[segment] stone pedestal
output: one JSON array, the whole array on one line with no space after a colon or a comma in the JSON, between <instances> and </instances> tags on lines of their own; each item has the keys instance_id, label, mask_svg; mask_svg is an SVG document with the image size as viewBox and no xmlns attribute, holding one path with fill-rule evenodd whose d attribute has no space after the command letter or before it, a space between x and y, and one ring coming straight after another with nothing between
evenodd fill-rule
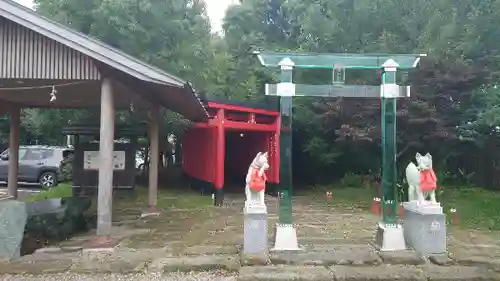
<instances>
[{"instance_id":1,"label":"stone pedestal","mask_svg":"<svg viewBox=\"0 0 500 281\"><path fill-rule=\"evenodd\" d=\"M409 247L413 248L417 253L422 255L446 253L446 217L440 204L427 202L423 205L415 201L403 203L405 215L404 216L404 234L405 240Z\"/></svg>"},{"instance_id":2,"label":"stone pedestal","mask_svg":"<svg viewBox=\"0 0 500 281\"><path fill-rule=\"evenodd\" d=\"M395 226L386 226L383 222L379 222L375 242L380 251L384 252L405 250L406 246L403 232L403 228L399 223Z\"/></svg>"},{"instance_id":3,"label":"stone pedestal","mask_svg":"<svg viewBox=\"0 0 500 281\"><path fill-rule=\"evenodd\" d=\"M302 251L298 244L297 231L294 225L277 223L275 228L274 237L275 244L271 251Z\"/></svg>"},{"instance_id":4,"label":"stone pedestal","mask_svg":"<svg viewBox=\"0 0 500 281\"><path fill-rule=\"evenodd\" d=\"M268 222L267 207L263 205L256 202L246 202L244 212L244 237L243 254L250 255L257 255L268 254Z\"/></svg>"},{"instance_id":5,"label":"stone pedestal","mask_svg":"<svg viewBox=\"0 0 500 281\"><path fill-rule=\"evenodd\" d=\"M20 250L27 220L27 216L25 203L9 199L0 199L0 260L5 260L9 261L20 256Z\"/></svg>"}]
</instances>

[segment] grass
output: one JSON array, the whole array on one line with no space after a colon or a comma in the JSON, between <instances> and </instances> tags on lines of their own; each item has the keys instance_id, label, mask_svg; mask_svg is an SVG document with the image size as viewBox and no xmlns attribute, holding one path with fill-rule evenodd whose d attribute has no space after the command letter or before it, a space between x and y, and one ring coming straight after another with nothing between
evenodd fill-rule
<instances>
[{"instance_id":1,"label":"grass","mask_svg":"<svg viewBox=\"0 0 500 281\"><path fill-rule=\"evenodd\" d=\"M175 188L171 188L167 189L159 188L158 192L157 207L160 208L191 209L203 208L213 206L213 201L211 197L207 196L202 196L198 193L186 187L179 187ZM130 196L120 196L116 202L122 206L128 205L143 206L148 203L148 187L137 187L134 193Z\"/></svg>"},{"instance_id":2,"label":"grass","mask_svg":"<svg viewBox=\"0 0 500 281\"><path fill-rule=\"evenodd\" d=\"M464 187L445 187L441 196L441 201L443 205L446 213L452 208L455 208L459 217L461 226L474 229L500 230L500 192L485 190L480 188Z\"/></svg>"},{"instance_id":3,"label":"grass","mask_svg":"<svg viewBox=\"0 0 500 281\"><path fill-rule=\"evenodd\" d=\"M442 193L438 200L442 203L444 211L448 214L451 208L456 208L460 221L460 227L469 229L490 230L500 230L500 192L491 191L473 187L451 186L446 186L442 189ZM325 191L332 191L332 199L330 204L337 206L352 206L366 209L368 211L373 199L376 195L373 189L363 188L343 188L336 186L320 186L311 188L308 195L319 200L326 200ZM452 219L449 215L447 219Z\"/></svg>"},{"instance_id":4,"label":"grass","mask_svg":"<svg viewBox=\"0 0 500 281\"><path fill-rule=\"evenodd\" d=\"M61 184L43 191L39 192L28 197L24 199L24 202L35 202L44 200L48 199L59 198L65 198L72 197L73 195L73 190L71 185L66 183L61 183Z\"/></svg>"}]
</instances>

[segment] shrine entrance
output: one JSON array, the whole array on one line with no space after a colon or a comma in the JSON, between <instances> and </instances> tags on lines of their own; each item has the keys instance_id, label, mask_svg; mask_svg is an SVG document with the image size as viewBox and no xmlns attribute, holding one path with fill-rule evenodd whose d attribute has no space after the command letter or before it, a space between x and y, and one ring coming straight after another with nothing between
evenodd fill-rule
<instances>
[{"instance_id":1,"label":"shrine entrance","mask_svg":"<svg viewBox=\"0 0 500 281\"><path fill-rule=\"evenodd\" d=\"M227 129L225 137L225 148L224 171L224 191L228 193L233 193L244 194L244 188L243 188L249 164L251 163L258 152L264 152L268 150L271 133L267 132L246 131L240 130L233 130Z\"/></svg>"},{"instance_id":2,"label":"shrine entrance","mask_svg":"<svg viewBox=\"0 0 500 281\"><path fill-rule=\"evenodd\" d=\"M298 250L298 244L296 230L292 221L292 202L291 198L293 181L292 172L292 111L293 97L298 96L323 98L334 97L357 98L379 98L381 103L382 175L382 219L378 226L377 243L382 250L405 248L402 227L398 222L396 216L397 199L396 146L396 99L410 97L410 86L401 86L397 84L397 71L405 71L416 67L421 59L426 54L375 54L293 53L267 52L255 52L261 64L266 67L277 67L281 68L280 83L276 84L266 84L266 95L277 96L280 101L280 126L281 136L280 140L281 156L279 176L279 222L276 226L275 245L274 250ZM293 83L293 69L330 69L332 73L331 84L317 85ZM347 69L361 69L382 70L381 86L346 84L346 73Z\"/></svg>"},{"instance_id":3,"label":"shrine entrance","mask_svg":"<svg viewBox=\"0 0 500 281\"><path fill-rule=\"evenodd\" d=\"M211 120L207 122L198 122L184 134L182 145L183 149L183 157L182 164L184 172L188 177L192 186L204 193L215 194L215 205L223 204L224 193L228 192L244 194L245 177L250 164L258 152L268 152L270 168L267 173L269 183L277 183L279 170L279 123L279 112L268 107L242 102L235 102L207 100L204 103Z\"/></svg>"}]
</instances>

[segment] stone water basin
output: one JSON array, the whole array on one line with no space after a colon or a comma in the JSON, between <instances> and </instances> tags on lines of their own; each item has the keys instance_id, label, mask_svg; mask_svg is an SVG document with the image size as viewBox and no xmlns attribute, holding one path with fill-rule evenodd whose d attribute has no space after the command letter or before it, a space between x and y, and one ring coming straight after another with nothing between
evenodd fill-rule
<instances>
[{"instance_id":1,"label":"stone water basin","mask_svg":"<svg viewBox=\"0 0 500 281\"><path fill-rule=\"evenodd\" d=\"M5 191L0 191L0 221L6 222L0 226L0 259L5 259L9 260L17 258L21 255L30 254L36 250L45 246L52 241L58 241L66 239L73 235L77 232L86 229L86 221L84 217L84 213L90 206L90 199L73 197L69 198L56 198L43 200L35 202L21 202L26 198L41 191L33 190L18 190L18 197L19 201L9 197Z\"/></svg>"}]
</instances>

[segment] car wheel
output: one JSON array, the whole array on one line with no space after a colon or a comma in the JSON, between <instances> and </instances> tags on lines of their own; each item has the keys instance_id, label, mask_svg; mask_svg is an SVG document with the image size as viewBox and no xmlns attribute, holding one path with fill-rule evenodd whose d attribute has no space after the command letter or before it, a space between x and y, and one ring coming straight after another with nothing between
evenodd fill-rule
<instances>
[{"instance_id":1,"label":"car wheel","mask_svg":"<svg viewBox=\"0 0 500 281\"><path fill-rule=\"evenodd\" d=\"M39 178L39 182L42 188L49 188L53 187L57 185L57 178L56 174L53 172L45 172L41 174Z\"/></svg>"},{"instance_id":2,"label":"car wheel","mask_svg":"<svg viewBox=\"0 0 500 281\"><path fill-rule=\"evenodd\" d=\"M138 170L139 172L143 172L145 169L145 165L143 164L141 164L138 166Z\"/></svg>"}]
</instances>

